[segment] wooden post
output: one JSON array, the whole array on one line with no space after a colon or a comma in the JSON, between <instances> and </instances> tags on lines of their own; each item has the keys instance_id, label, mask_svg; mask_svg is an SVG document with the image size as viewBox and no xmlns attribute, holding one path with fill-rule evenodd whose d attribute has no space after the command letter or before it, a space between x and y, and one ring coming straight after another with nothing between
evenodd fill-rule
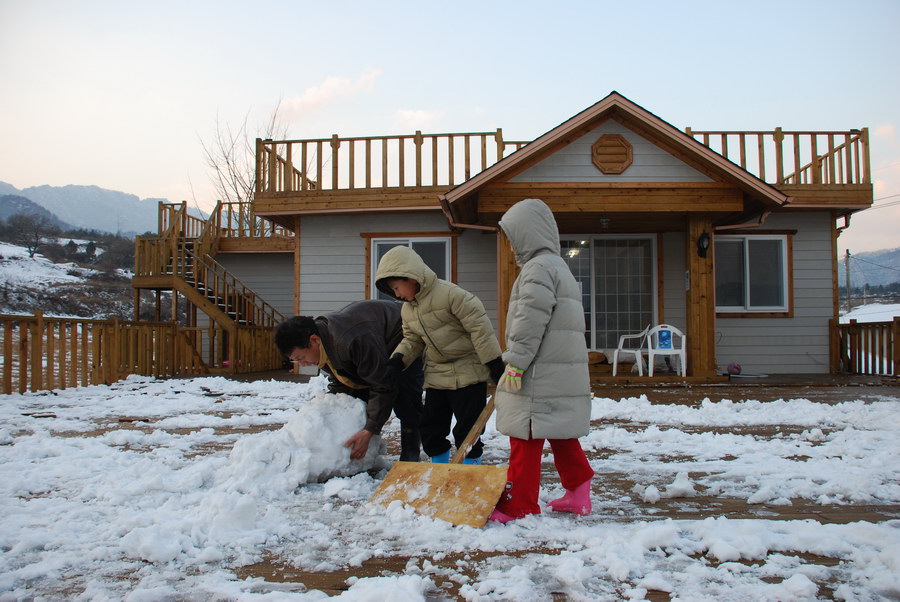
<instances>
[{"instance_id":1,"label":"wooden post","mask_svg":"<svg viewBox=\"0 0 900 602\"><path fill-rule=\"evenodd\" d=\"M895 316L892 322L891 328L892 348L892 367L894 377L900 376L900 316Z\"/></svg>"},{"instance_id":2,"label":"wooden post","mask_svg":"<svg viewBox=\"0 0 900 602\"><path fill-rule=\"evenodd\" d=\"M34 311L35 322L33 322L34 328L31 340L31 363L30 367L31 371L31 391L38 391L43 389L43 354L44 320L42 311Z\"/></svg>"},{"instance_id":3,"label":"wooden post","mask_svg":"<svg viewBox=\"0 0 900 602\"><path fill-rule=\"evenodd\" d=\"M713 229L711 219L705 216L690 217L685 235L686 265L688 269L686 286L687 352L687 375L706 377L715 376L715 330L716 326L715 303L715 285L713 268L714 246ZM712 238L705 257L699 257L698 240L705 233Z\"/></svg>"},{"instance_id":4,"label":"wooden post","mask_svg":"<svg viewBox=\"0 0 900 602\"><path fill-rule=\"evenodd\" d=\"M416 186L422 186L422 149L423 139L421 131L417 130L414 137L415 151L415 162Z\"/></svg>"},{"instance_id":5,"label":"wooden post","mask_svg":"<svg viewBox=\"0 0 900 602\"><path fill-rule=\"evenodd\" d=\"M869 142L869 130L867 127L862 129L861 137L862 143L862 183L866 184L871 183L871 172Z\"/></svg>"},{"instance_id":6,"label":"wooden post","mask_svg":"<svg viewBox=\"0 0 900 602\"><path fill-rule=\"evenodd\" d=\"M332 157L331 161L332 163L332 175L331 190L339 190L339 174L338 170L340 141L338 135L334 134L331 139Z\"/></svg>"},{"instance_id":7,"label":"wooden post","mask_svg":"<svg viewBox=\"0 0 900 602\"><path fill-rule=\"evenodd\" d=\"M292 149L293 145L291 143L287 143L286 156L286 161L284 183L285 192L293 192L294 175L293 177L294 171L292 153Z\"/></svg>"},{"instance_id":8,"label":"wooden post","mask_svg":"<svg viewBox=\"0 0 900 602\"><path fill-rule=\"evenodd\" d=\"M519 271L511 245L503 232L499 230L497 234L497 284L498 314L497 318L498 336L501 347L505 349L505 336L506 318L511 290Z\"/></svg>"},{"instance_id":9,"label":"wooden post","mask_svg":"<svg viewBox=\"0 0 900 602\"><path fill-rule=\"evenodd\" d=\"M783 145L784 136L781 126L775 129L774 138L775 144L776 180L778 184L784 184L784 168ZM799 173L795 172L795 177L799 180ZM795 170L799 170L799 165L795 165ZM761 178L765 177L761 172ZM799 181L794 181L796 185Z\"/></svg>"},{"instance_id":10,"label":"wooden post","mask_svg":"<svg viewBox=\"0 0 900 602\"><path fill-rule=\"evenodd\" d=\"M258 193L263 191L262 183L262 177L263 173L262 169L263 163L262 159L263 157L263 148L262 139L256 137L255 146L255 164L256 168L255 179L255 192Z\"/></svg>"}]
</instances>

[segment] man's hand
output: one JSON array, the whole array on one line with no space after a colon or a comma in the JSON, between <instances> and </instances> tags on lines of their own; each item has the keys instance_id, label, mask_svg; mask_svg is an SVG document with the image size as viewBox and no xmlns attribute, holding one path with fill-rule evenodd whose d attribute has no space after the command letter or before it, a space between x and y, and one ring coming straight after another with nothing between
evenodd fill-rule
<instances>
[{"instance_id":1,"label":"man's hand","mask_svg":"<svg viewBox=\"0 0 900 602\"><path fill-rule=\"evenodd\" d=\"M366 455L373 433L364 429L358 432L345 442L344 446L350 448L350 458L356 460L362 459Z\"/></svg>"}]
</instances>

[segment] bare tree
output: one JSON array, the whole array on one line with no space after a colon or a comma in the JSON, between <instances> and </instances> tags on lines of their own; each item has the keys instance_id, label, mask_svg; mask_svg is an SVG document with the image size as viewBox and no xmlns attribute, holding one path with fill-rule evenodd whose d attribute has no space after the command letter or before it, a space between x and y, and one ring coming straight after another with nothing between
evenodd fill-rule
<instances>
[{"instance_id":1,"label":"bare tree","mask_svg":"<svg viewBox=\"0 0 900 602\"><path fill-rule=\"evenodd\" d=\"M229 202L250 201L256 188L256 175L255 138L270 139L285 138L287 128L279 122L278 113L280 105L279 101L267 122L251 135L248 129L249 112L236 130L216 116L216 132L211 141L200 140L204 155L211 172L211 178L218 200Z\"/></svg>"},{"instance_id":2,"label":"bare tree","mask_svg":"<svg viewBox=\"0 0 900 602\"><path fill-rule=\"evenodd\" d=\"M45 244L48 237L56 231L51 221L47 216L23 213L10 216L7 220L6 226L11 241L16 244L25 248L28 252L30 257L34 257L40 247Z\"/></svg>"}]
</instances>

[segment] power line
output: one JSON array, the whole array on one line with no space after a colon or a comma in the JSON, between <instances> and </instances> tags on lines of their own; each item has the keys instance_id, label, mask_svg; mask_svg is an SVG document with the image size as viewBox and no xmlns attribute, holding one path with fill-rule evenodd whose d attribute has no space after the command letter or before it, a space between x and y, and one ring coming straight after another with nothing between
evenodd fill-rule
<instances>
[{"instance_id":1,"label":"power line","mask_svg":"<svg viewBox=\"0 0 900 602\"><path fill-rule=\"evenodd\" d=\"M878 201L896 197L900 196L900 193L896 193L898 194L894 194L883 197L881 197L877 199L873 199L873 202L878 202Z\"/></svg>"},{"instance_id":2,"label":"power line","mask_svg":"<svg viewBox=\"0 0 900 602\"><path fill-rule=\"evenodd\" d=\"M900 269L888 266L884 266L867 260L851 254L851 259L862 262L867 263L879 268L886 269L898 272L900 272Z\"/></svg>"}]
</instances>

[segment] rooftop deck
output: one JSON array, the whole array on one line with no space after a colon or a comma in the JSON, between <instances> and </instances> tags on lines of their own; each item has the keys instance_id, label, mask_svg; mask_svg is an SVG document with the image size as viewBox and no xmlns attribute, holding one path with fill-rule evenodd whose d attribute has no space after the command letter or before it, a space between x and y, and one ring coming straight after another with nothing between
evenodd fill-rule
<instances>
[{"instance_id":1,"label":"rooftop deck","mask_svg":"<svg viewBox=\"0 0 900 602\"><path fill-rule=\"evenodd\" d=\"M364 137L341 137L301 140L257 140L257 184L254 208L257 214L272 217L326 212L333 213L361 211L375 207L382 210L438 209L437 196L462 183L528 144L524 141L506 141L501 128L493 132L422 134ZM868 130L830 131L785 131L780 128L770 131L701 131L688 128L685 133L760 179L795 198L800 204L813 203L817 206L865 207L871 203L871 181Z\"/></svg>"}]
</instances>

